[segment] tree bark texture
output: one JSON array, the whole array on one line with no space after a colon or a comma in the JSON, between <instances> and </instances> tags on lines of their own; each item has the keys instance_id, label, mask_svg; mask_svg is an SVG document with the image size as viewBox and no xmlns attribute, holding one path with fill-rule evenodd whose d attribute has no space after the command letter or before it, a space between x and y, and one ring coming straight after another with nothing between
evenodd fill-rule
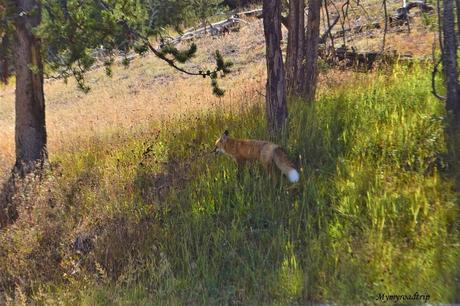
<instances>
[{"instance_id":1,"label":"tree bark texture","mask_svg":"<svg viewBox=\"0 0 460 306\"><path fill-rule=\"evenodd\" d=\"M305 52L305 77L303 81L303 98L307 101L313 100L315 95L316 90L318 70L317 68L318 46L319 44L320 18L321 0L309 0L308 5L307 27L306 31Z\"/></svg>"},{"instance_id":2,"label":"tree bark texture","mask_svg":"<svg viewBox=\"0 0 460 306\"><path fill-rule=\"evenodd\" d=\"M447 94L446 109L451 112L456 122L460 119L460 96L458 80L457 61L457 41L455 27L454 0L443 0L443 16L442 20L444 52L442 59L443 59L443 65L444 73L447 89Z\"/></svg>"},{"instance_id":3,"label":"tree bark texture","mask_svg":"<svg viewBox=\"0 0 460 306\"><path fill-rule=\"evenodd\" d=\"M0 82L6 84L8 83L9 71L8 62L7 51L9 47L9 42L7 34L6 33L2 39L2 40L0 48L0 72L1 70L0 78Z\"/></svg>"},{"instance_id":4,"label":"tree bark texture","mask_svg":"<svg viewBox=\"0 0 460 306\"><path fill-rule=\"evenodd\" d=\"M456 0L456 4L457 16L457 24L458 28L457 30L459 34L460 32L460 0Z\"/></svg>"},{"instance_id":5,"label":"tree bark texture","mask_svg":"<svg viewBox=\"0 0 460 306\"><path fill-rule=\"evenodd\" d=\"M286 61L286 85L288 94L293 95L300 96L302 92L302 80L304 76L304 67L303 63L304 59L305 27L305 21L304 13L305 5L304 0L290 0L289 5L288 28L289 28Z\"/></svg>"},{"instance_id":6,"label":"tree bark texture","mask_svg":"<svg viewBox=\"0 0 460 306\"><path fill-rule=\"evenodd\" d=\"M287 117L287 110L285 86L285 77L282 54L280 45L282 36L281 29L281 0L264 0L263 5L263 14L264 32L266 43L266 57L267 73L266 96L266 107L269 133L273 136L279 134L284 128Z\"/></svg>"},{"instance_id":7,"label":"tree bark texture","mask_svg":"<svg viewBox=\"0 0 460 306\"><path fill-rule=\"evenodd\" d=\"M46 144L47 140L45 122L45 105L43 85L43 66L40 47L40 41L32 32L33 28L39 25L41 18L41 13L40 2L36 0L15 0L18 17L15 25L16 29L16 91L15 110L16 116L15 127L16 161L15 170L22 174L29 172L38 166L42 166L47 156Z\"/></svg>"}]
</instances>

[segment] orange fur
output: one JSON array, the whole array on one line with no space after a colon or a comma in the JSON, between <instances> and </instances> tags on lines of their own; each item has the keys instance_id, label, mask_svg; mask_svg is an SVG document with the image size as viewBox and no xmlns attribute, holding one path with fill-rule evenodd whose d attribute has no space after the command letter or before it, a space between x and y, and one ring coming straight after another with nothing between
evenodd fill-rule
<instances>
[{"instance_id":1,"label":"orange fur","mask_svg":"<svg viewBox=\"0 0 460 306\"><path fill-rule=\"evenodd\" d=\"M288 177L291 182L297 182L299 178L299 174L290 161L286 153L281 148L281 147L271 142L258 140L234 139L228 137L228 133L226 130L223 135L216 141L215 146L216 146L215 151L229 155L235 160L239 168L247 161L259 161L270 174L274 165L278 167L282 173Z\"/></svg>"}]
</instances>

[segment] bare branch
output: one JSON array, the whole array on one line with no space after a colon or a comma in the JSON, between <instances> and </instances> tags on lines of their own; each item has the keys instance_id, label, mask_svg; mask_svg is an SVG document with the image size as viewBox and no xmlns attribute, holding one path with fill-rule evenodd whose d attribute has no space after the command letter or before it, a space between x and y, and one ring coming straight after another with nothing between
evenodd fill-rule
<instances>
[{"instance_id":1,"label":"bare branch","mask_svg":"<svg viewBox=\"0 0 460 306\"><path fill-rule=\"evenodd\" d=\"M324 2L325 13L328 26L327 30L325 32L321 37L320 39L320 43L324 42L326 41L326 37L329 35L333 49L335 49L334 43L334 39L332 34L331 31L334 26L338 21L339 19L339 15L334 21L331 25L330 18L328 7L328 1L326 0Z\"/></svg>"},{"instance_id":2,"label":"bare branch","mask_svg":"<svg viewBox=\"0 0 460 306\"><path fill-rule=\"evenodd\" d=\"M381 52L383 53L385 50L386 37L388 26L388 18L387 5L386 0L383 0L384 16L385 20L384 27L384 31L383 35L382 44Z\"/></svg>"}]
</instances>

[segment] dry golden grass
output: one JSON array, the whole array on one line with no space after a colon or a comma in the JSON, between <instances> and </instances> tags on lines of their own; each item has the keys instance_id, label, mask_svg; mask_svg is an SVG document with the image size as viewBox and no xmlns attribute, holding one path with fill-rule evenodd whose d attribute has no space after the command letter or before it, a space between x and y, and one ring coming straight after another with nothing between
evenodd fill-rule
<instances>
[{"instance_id":1,"label":"dry golden grass","mask_svg":"<svg viewBox=\"0 0 460 306\"><path fill-rule=\"evenodd\" d=\"M103 138L109 143L112 134L131 135L150 122L200 111L219 104L234 108L237 100L234 96L248 96L247 101L258 101L253 96L258 95L256 91L262 89L264 84L263 39L259 27L245 27L237 34L228 35L218 39L204 38L197 41L199 53L196 59L186 66L190 69L198 69L196 62L211 67L213 63L212 52L217 49L221 50L225 57L235 63L234 72L221 80L221 86L227 90L226 95L222 98L217 98L212 95L209 79L185 76L169 67L154 56L137 57L126 70L123 66L115 66L112 78L107 77L102 69L95 70L86 77L91 90L87 95L77 89L75 82L70 79L67 85L62 81L47 81L45 85L48 144L51 158L56 151L81 149L96 139ZM10 168L14 160L14 86L10 85L0 89L1 102L0 107L0 174Z\"/></svg>"}]
</instances>

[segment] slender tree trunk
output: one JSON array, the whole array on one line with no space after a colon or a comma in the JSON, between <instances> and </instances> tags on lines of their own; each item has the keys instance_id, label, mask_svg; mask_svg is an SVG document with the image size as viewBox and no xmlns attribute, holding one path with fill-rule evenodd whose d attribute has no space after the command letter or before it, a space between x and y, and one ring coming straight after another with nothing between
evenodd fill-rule
<instances>
[{"instance_id":1,"label":"slender tree trunk","mask_svg":"<svg viewBox=\"0 0 460 306\"><path fill-rule=\"evenodd\" d=\"M2 42L0 48L0 67L1 73L0 78L0 82L7 84L8 83L9 71L8 62L7 51L9 46L9 42L7 34L4 34L6 35L2 38Z\"/></svg>"},{"instance_id":2,"label":"slender tree trunk","mask_svg":"<svg viewBox=\"0 0 460 306\"><path fill-rule=\"evenodd\" d=\"M43 85L43 65L40 51L40 41L32 32L33 28L40 24L41 17L40 2L36 0L15 0L18 16L16 23L16 99L15 103L16 121L15 133L16 151L16 162L15 169L19 174L23 175L35 169L42 166L47 157L46 143L47 139L45 124L45 105Z\"/></svg>"},{"instance_id":3,"label":"slender tree trunk","mask_svg":"<svg viewBox=\"0 0 460 306\"><path fill-rule=\"evenodd\" d=\"M321 0L309 0L308 7L307 26L305 46L305 76L303 84L303 96L306 101L310 101L313 100L316 92L317 78L318 71L317 68L317 62L319 41L320 19Z\"/></svg>"},{"instance_id":4,"label":"slender tree trunk","mask_svg":"<svg viewBox=\"0 0 460 306\"><path fill-rule=\"evenodd\" d=\"M297 32L299 31L298 26L298 21L299 19L297 9L297 3L300 0L289 0L288 30L288 39L286 55L286 63L285 67L286 77L286 87L288 94L291 94L294 87L295 79L296 72L297 68L295 64L297 56L298 48Z\"/></svg>"},{"instance_id":5,"label":"slender tree trunk","mask_svg":"<svg viewBox=\"0 0 460 306\"><path fill-rule=\"evenodd\" d=\"M460 118L460 96L458 80L457 61L457 40L455 28L454 0L443 0L443 16L442 20L443 24L443 43L444 47L443 62L443 66L447 89L447 98L446 107L448 111L452 112L453 120L458 121Z\"/></svg>"},{"instance_id":6,"label":"slender tree trunk","mask_svg":"<svg viewBox=\"0 0 460 306\"><path fill-rule=\"evenodd\" d=\"M457 19L458 33L460 36L460 0L456 0L456 5L457 15Z\"/></svg>"},{"instance_id":7,"label":"slender tree trunk","mask_svg":"<svg viewBox=\"0 0 460 306\"><path fill-rule=\"evenodd\" d=\"M266 96L266 104L268 127L270 134L274 136L282 131L285 125L287 117L287 110L285 86L285 77L282 54L280 45L282 36L281 29L281 0L264 0L263 5L263 15L264 31L266 42L266 55L267 73Z\"/></svg>"},{"instance_id":8,"label":"slender tree trunk","mask_svg":"<svg viewBox=\"0 0 460 306\"><path fill-rule=\"evenodd\" d=\"M287 51L286 60L286 85L288 94L300 96L301 95L302 81L304 69L303 69L305 32L304 12L305 6L304 0L290 0L289 5L289 11L288 22L289 26Z\"/></svg>"}]
</instances>

